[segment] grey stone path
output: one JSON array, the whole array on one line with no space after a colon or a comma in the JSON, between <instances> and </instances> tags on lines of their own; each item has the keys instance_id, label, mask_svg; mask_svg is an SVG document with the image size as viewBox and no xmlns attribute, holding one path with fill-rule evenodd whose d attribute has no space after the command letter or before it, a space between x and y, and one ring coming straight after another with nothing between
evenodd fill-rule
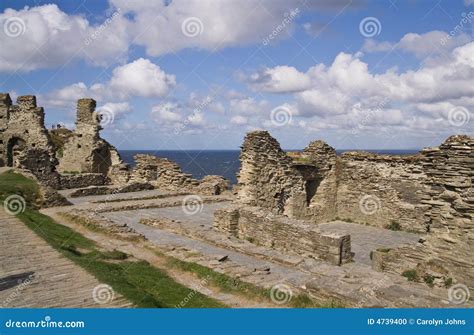
<instances>
[{"instance_id":1,"label":"grey stone path","mask_svg":"<svg viewBox=\"0 0 474 335\"><path fill-rule=\"evenodd\" d=\"M355 252L355 262L371 266L370 251L380 248L391 248L405 244L415 244L419 239L421 235L399 231L392 231L385 229L340 221L336 221L328 223L320 224L321 230L327 232L334 232L350 234L352 251ZM107 214L106 216L118 221L131 224L136 223L142 218L157 218L161 217L171 219L178 220L189 225L201 225L208 228L212 227L213 219L213 214L216 209L222 208L228 206L228 202L204 204L201 211L193 215L189 215L179 207L172 207L138 210L134 211L118 212L113 215Z\"/></svg>"},{"instance_id":2,"label":"grey stone path","mask_svg":"<svg viewBox=\"0 0 474 335\"><path fill-rule=\"evenodd\" d=\"M38 236L17 218L5 212L2 205L0 209L0 307L92 307L96 308L105 307L131 307L130 303L116 293L112 301L100 300L103 304L95 302L92 295L94 288L101 284L97 279L59 253Z\"/></svg>"},{"instance_id":3,"label":"grey stone path","mask_svg":"<svg viewBox=\"0 0 474 335\"><path fill-rule=\"evenodd\" d=\"M334 222L319 224L322 231L329 232L348 233L351 237L351 248L355 255L354 260L357 262L369 265L371 264L370 255L370 251L380 248L391 248L405 244L414 244L420 239L420 235L412 233L399 231L393 231L385 229L340 221L334 221Z\"/></svg>"},{"instance_id":4,"label":"grey stone path","mask_svg":"<svg viewBox=\"0 0 474 335\"><path fill-rule=\"evenodd\" d=\"M184 247L191 249L215 259L227 255L231 261L248 269L260 269L271 268L271 273L264 275L261 279L267 282L270 287L273 283L288 282L299 287L311 279L311 275L282 265L246 255L242 253L222 248L197 240L145 225L139 223L141 218L151 218L156 217L162 211L175 213L177 217L185 216L180 207L171 207L161 209L149 209L126 211L102 213L103 216L118 223L125 223L143 235L152 242L158 245L165 245L178 248ZM215 209L212 208L223 204L212 204L210 205L205 205L202 214L191 215L193 222L197 222L205 220L208 214Z\"/></svg>"}]
</instances>

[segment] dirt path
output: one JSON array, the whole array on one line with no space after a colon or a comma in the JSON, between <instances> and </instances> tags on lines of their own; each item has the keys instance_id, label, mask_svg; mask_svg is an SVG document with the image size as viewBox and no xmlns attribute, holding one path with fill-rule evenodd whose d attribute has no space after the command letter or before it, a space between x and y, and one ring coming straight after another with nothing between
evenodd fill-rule
<instances>
[{"instance_id":1,"label":"dirt path","mask_svg":"<svg viewBox=\"0 0 474 335\"><path fill-rule=\"evenodd\" d=\"M72 223L56 213L62 208L49 208L41 210L42 213L49 216L59 223L69 227L80 233L87 238L93 240L102 248L109 250L115 249L131 255L135 258L147 261L151 264L164 271L177 282L223 303L231 307L240 308L258 308L281 307L281 306L264 301L250 299L244 295L222 292L220 288L205 282L192 273L173 268L167 265L167 258L158 255L149 248L155 247L147 242L132 242L116 239L109 235L98 232L94 232L77 224Z\"/></svg>"},{"instance_id":2,"label":"dirt path","mask_svg":"<svg viewBox=\"0 0 474 335\"><path fill-rule=\"evenodd\" d=\"M38 236L16 217L5 212L2 205L0 212L0 307L7 307L41 308L52 307L91 307L95 308L106 307L131 307L131 303L114 292L112 299L112 294L109 288L101 283L93 276L62 255ZM93 292L97 293L94 300ZM104 295L99 295L101 291Z\"/></svg>"}]
</instances>

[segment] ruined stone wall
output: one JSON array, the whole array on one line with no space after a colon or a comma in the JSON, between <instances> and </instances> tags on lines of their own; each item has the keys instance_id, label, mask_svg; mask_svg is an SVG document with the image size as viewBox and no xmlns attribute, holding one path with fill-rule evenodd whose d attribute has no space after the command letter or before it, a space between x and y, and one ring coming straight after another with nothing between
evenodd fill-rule
<instances>
[{"instance_id":1,"label":"ruined stone wall","mask_svg":"<svg viewBox=\"0 0 474 335\"><path fill-rule=\"evenodd\" d=\"M99 115L95 112L96 102L92 99L79 99L77 103L77 110L76 129L64 145L63 153L59 160L59 171L63 173L67 172L82 173L100 173L107 175L111 166L123 163L116 149L100 137L99 132L101 129Z\"/></svg>"},{"instance_id":2,"label":"ruined stone wall","mask_svg":"<svg viewBox=\"0 0 474 335\"><path fill-rule=\"evenodd\" d=\"M440 147L426 149L422 151L423 158L422 163L427 176L424 184L422 204L426 205L424 213L425 224L428 228L428 234L417 246L403 247L375 252L373 258L373 266L376 270L393 272L401 274L408 270L416 271L417 281L430 281L433 285L444 286L449 282L466 284L472 291L474 287L474 263L472 255L474 254L474 194L473 190L474 166L474 137L458 135L449 137Z\"/></svg>"},{"instance_id":3,"label":"ruined stone wall","mask_svg":"<svg viewBox=\"0 0 474 335\"><path fill-rule=\"evenodd\" d=\"M44 111L42 107L36 107L36 96L19 96L17 99L17 105L12 105L9 94L0 94L0 166L10 166L31 171L42 184L53 187L57 187L59 183L59 177L55 169L56 161L53 147L47 131L44 124Z\"/></svg>"},{"instance_id":4,"label":"ruined stone wall","mask_svg":"<svg viewBox=\"0 0 474 335\"><path fill-rule=\"evenodd\" d=\"M300 207L294 213L296 217L310 220L317 223L333 220L337 215L336 196L337 198L337 158L335 149L321 140L311 142L301 153L294 155L293 160L293 164L302 176L305 182L306 204Z\"/></svg>"},{"instance_id":5,"label":"ruined stone wall","mask_svg":"<svg viewBox=\"0 0 474 335\"><path fill-rule=\"evenodd\" d=\"M205 177L201 180L194 179L191 174L187 174L182 171L178 164L166 158L160 158L155 156L139 154L134 157L136 165L131 174L130 178L130 182L149 183L160 189L174 191L192 192L209 195L217 195L222 193L228 189L228 182L224 177L211 175Z\"/></svg>"},{"instance_id":6,"label":"ruined stone wall","mask_svg":"<svg viewBox=\"0 0 474 335\"><path fill-rule=\"evenodd\" d=\"M337 177L336 216L340 218L379 227L390 227L407 231L426 232L427 228L423 219L425 207L421 204L423 184L426 179L426 175L422 169L420 156L397 156L379 155L361 152L349 152L341 155L337 161Z\"/></svg>"},{"instance_id":7,"label":"ruined stone wall","mask_svg":"<svg viewBox=\"0 0 474 335\"><path fill-rule=\"evenodd\" d=\"M232 208L223 209L216 211L214 227L218 230L231 234L241 239L245 239L253 243L284 252L289 253L297 254L301 256L320 259L331 263L337 265L348 262L352 259L349 235L321 233L317 228L312 225L303 223L301 221L293 220L285 216L272 214L267 210L256 207L230 207Z\"/></svg>"},{"instance_id":8,"label":"ruined stone wall","mask_svg":"<svg viewBox=\"0 0 474 335\"><path fill-rule=\"evenodd\" d=\"M236 202L242 205L263 207L273 210L277 213L283 213L291 217L293 216L295 211L300 211L301 204L306 202L306 197L304 189L305 185L303 178L292 165L292 160L281 148L278 142L266 131L255 131L247 134L243 143L240 157L241 163L241 167L238 178Z\"/></svg>"}]
</instances>

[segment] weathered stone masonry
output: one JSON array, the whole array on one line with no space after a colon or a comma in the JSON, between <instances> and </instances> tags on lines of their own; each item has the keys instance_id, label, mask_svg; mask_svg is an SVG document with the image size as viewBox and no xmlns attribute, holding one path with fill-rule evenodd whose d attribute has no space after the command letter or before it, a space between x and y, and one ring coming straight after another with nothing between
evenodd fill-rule
<instances>
[{"instance_id":1,"label":"weathered stone masonry","mask_svg":"<svg viewBox=\"0 0 474 335\"><path fill-rule=\"evenodd\" d=\"M373 252L373 263L375 269L400 273L415 267L421 278L427 276L440 282L450 279L472 285L474 264L472 260L473 249L474 207L474 198L472 189L474 170L473 138L465 135L450 136L439 148L429 148L416 155L406 156L393 156L356 152L347 153L337 156L335 150L322 141L314 141L300 153L284 153L277 142L266 130L248 133L244 141L241 154L241 168L236 189L237 196L232 207L218 211L215 216L215 228L241 238L250 238L262 244L275 247L279 236L285 236L287 245L291 245L292 252L307 254L309 250L298 243L308 232L307 228L301 227L299 233L289 233L282 221L284 217L305 220L316 224L341 219L380 227L425 233L426 237L417 245ZM271 220L266 216L257 215L256 208L267 213L284 215L283 217L273 216ZM321 249L314 247L313 256L321 258Z\"/></svg>"},{"instance_id":2,"label":"weathered stone masonry","mask_svg":"<svg viewBox=\"0 0 474 335\"><path fill-rule=\"evenodd\" d=\"M53 147L44 124L44 111L42 107L37 107L35 96L19 96L17 99L17 105L13 105L9 94L0 94L0 166L7 166L29 170L42 184L57 188L59 184L59 176L55 168L57 161L55 158Z\"/></svg>"},{"instance_id":3,"label":"weathered stone masonry","mask_svg":"<svg viewBox=\"0 0 474 335\"><path fill-rule=\"evenodd\" d=\"M109 173L109 169L114 165L118 165L123 163L115 148L106 141L100 138L99 131L101 130L100 121L100 116L95 112L96 102L92 99L79 99L77 105L77 111L76 128L73 134L65 144L62 156L59 161L59 166L58 168L60 172L99 173L106 175Z\"/></svg>"}]
</instances>

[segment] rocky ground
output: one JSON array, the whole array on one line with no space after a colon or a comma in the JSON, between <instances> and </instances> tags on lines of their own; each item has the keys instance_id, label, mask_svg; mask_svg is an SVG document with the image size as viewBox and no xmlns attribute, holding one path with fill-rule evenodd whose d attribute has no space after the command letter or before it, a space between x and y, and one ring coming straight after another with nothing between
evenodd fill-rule
<instances>
[{"instance_id":1,"label":"rocky ground","mask_svg":"<svg viewBox=\"0 0 474 335\"><path fill-rule=\"evenodd\" d=\"M75 229L80 230L89 237L103 244L112 244L118 249L156 264L160 264L160 258L149 250L157 250L166 255L205 266L217 271L264 288L270 288L276 285L288 285L294 294L305 292L319 302L336 301L341 302L346 306L363 307L449 307L448 290L443 288L429 288L425 284L410 282L399 275L374 271L368 264L371 248L392 247L416 242L419 235L402 232L395 232L379 228L344 222L335 222L321 225L321 229L343 231L351 234L353 249L356 253L354 262L339 267L314 259L305 259L297 255L285 254L244 241L231 238L212 229L213 211L227 205L228 197L218 196L200 197L204 201L197 207L183 207L186 196L170 192L168 197L161 191L152 190L115 195L112 202L109 195L69 199L75 202L74 206L45 209L44 213ZM73 211L93 221L105 221L110 225L124 227L144 236L144 241L127 241L103 231L94 232L73 221L65 219L60 213ZM200 291L232 306L247 307L271 307L260 301L254 301L230 294L224 295L218 288L200 287ZM189 288L199 286L195 279L176 274Z\"/></svg>"}]
</instances>

